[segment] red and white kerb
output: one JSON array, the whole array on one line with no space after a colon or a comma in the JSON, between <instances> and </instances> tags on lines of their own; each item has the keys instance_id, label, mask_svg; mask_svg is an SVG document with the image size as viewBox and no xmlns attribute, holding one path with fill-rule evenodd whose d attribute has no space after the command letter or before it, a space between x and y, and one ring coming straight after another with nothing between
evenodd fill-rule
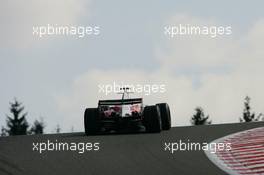
<instances>
[{"instance_id":1,"label":"red and white kerb","mask_svg":"<svg viewBox=\"0 0 264 175\"><path fill-rule=\"evenodd\" d=\"M229 174L233 174L235 175L239 174L243 175L264 174L264 127L260 127L229 135L211 142L214 143L231 143L231 150L216 150L216 153L212 153L210 150L206 150L205 152L209 159L214 163L220 168Z\"/></svg>"}]
</instances>

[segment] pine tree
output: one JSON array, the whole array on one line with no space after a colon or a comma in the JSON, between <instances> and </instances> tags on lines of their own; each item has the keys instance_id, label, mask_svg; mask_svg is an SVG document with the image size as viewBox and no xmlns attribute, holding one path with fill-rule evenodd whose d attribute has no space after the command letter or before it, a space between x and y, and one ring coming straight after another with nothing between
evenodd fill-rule
<instances>
[{"instance_id":1,"label":"pine tree","mask_svg":"<svg viewBox=\"0 0 264 175\"><path fill-rule=\"evenodd\" d=\"M33 134L43 134L44 132L45 125L42 119L41 118L39 122L39 120L35 120L33 125L30 130L30 133Z\"/></svg>"},{"instance_id":2,"label":"pine tree","mask_svg":"<svg viewBox=\"0 0 264 175\"><path fill-rule=\"evenodd\" d=\"M60 125L58 124L55 129L56 134L57 133L60 133L61 131Z\"/></svg>"},{"instance_id":3,"label":"pine tree","mask_svg":"<svg viewBox=\"0 0 264 175\"><path fill-rule=\"evenodd\" d=\"M248 96L246 96L244 100L244 105L243 116L244 117L240 118L240 122L246 122L259 121L262 115L262 113L260 113L256 118L254 111L252 114L251 109L250 102L251 98Z\"/></svg>"},{"instance_id":4,"label":"pine tree","mask_svg":"<svg viewBox=\"0 0 264 175\"><path fill-rule=\"evenodd\" d=\"M211 124L211 121L208 121L209 117L209 116L208 114L205 118L204 110L200 107L196 107L198 108L195 108L195 114L192 116L191 121L192 125L202 125Z\"/></svg>"},{"instance_id":5,"label":"pine tree","mask_svg":"<svg viewBox=\"0 0 264 175\"><path fill-rule=\"evenodd\" d=\"M5 128L2 126L1 131L1 136L4 136L2 137L7 136L7 132Z\"/></svg>"},{"instance_id":6,"label":"pine tree","mask_svg":"<svg viewBox=\"0 0 264 175\"><path fill-rule=\"evenodd\" d=\"M10 111L12 115L12 117L11 117L7 115L7 128L6 130L9 135L25 135L27 134L27 130L29 126L26 119L27 113L23 113L24 109L24 105L23 107L21 102L20 104L15 98L14 103L10 102Z\"/></svg>"}]
</instances>

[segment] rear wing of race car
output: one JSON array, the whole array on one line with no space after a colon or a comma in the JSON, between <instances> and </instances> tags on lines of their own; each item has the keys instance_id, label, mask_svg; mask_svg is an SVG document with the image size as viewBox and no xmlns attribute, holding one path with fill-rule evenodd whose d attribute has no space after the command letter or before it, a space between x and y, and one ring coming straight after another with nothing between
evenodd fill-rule
<instances>
[{"instance_id":1,"label":"rear wing of race car","mask_svg":"<svg viewBox=\"0 0 264 175\"><path fill-rule=\"evenodd\" d=\"M115 105L120 105L135 104L142 103L143 99L141 98L136 98L132 99L123 99L119 100L121 99L113 100L99 100L98 105L99 106Z\"/></svg>"}]
</instances>

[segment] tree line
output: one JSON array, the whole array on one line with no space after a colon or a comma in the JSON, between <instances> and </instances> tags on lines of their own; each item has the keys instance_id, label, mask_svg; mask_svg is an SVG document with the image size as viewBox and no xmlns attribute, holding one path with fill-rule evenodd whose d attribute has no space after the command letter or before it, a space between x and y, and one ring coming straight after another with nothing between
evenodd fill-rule
<instances>
[{"instance_id":1,"label":"tree line","mask_svg":"<svg viewBox=\"0 0 264 175\"><path fill-rule=\"evenodd\" d=\"M10 102L10 114L8 115L6 115L6 127L2 126L1 131L1 136L23 135L42 134L44 133L45 124L42 118L38 120L36 119L31 126L27 121L26 116L29 114L26 112L24 112L24 106L16 99L14 99L14 102ZM60 128L59 125L57 125L56 130L57 134L58 133L60 132Z\"/></svg>"},{"instance_id":2,"label":"tree line","mask_svg":"<svg viewBox=\"0 0 264 175\"><path fill-rule=\"evenodd\" d=\"M242 115L242 117L239 117L239 121L241 122L245 122L262 121L260 120L264 121L264 118L262 113L260 113L257 115L255 115L255 113L251 111L250 100L251 100L249 96L246 96L244 100L244 107ZM195 110L195 112L191 118L190 122L191 122L192 125L207 125L212 123L212 120L209 119L209 115L205 115L205 113L202 107L196 107Z\"/></svg>"},{"instance_id":3,"label":"tree line","mask_svg":"<svg viewBox=\"0 0 264 175\"><path fill-rule=\"evenodd\" d=\"M19 102L15 99L14 102L10 102L10 115L6 115L6 127L2 126L1 132L1 136L16 135L22 135L39 134L43 134L44 132L45 125L43 119L37 120L36 119L30 127L30 124L27 122L26 117L29 114L26 112L24 112L24 106ZM255 116L255 113L251 111L250 101L250 97L246 96L244 100L244 109L242 115L243 116L239 118L240 123L241 122L264 121L264 118L262 112ZM190 121L192 125L207 125L212 123L212 119L211 121L209 115L205 115L205 113L202 107L195 107L195 112L191 118ZM57 125L55 130L56 133L60 133L60 129L61 130L59 125Z\"/></svg>"}]
</instances>

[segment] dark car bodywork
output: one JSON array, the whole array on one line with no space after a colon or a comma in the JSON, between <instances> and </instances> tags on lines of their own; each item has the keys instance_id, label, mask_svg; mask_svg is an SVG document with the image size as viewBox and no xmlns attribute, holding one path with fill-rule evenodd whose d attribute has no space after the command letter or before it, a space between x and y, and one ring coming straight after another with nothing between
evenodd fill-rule
<instances>
[{"instance_id":1,"label":"dark car bodywork","mask_svg":"<svg viewBox=\"0 0 264 175\"><path fill-rule=\"evenodd\" d=\"M128 126L138 126L141 122L143 118L143 99L141 98L134 98L132 99L126 99L106 100L99 100L98 105L98 110L100 121L100 128L102 128L107 131L112 129L117 130L128 128Z\"/></svg>"},{"instance_id":2,"label":"dark car bodywork","mask_svg":"<svg viewBox=\"0 0 264 175\"><path fill-rule=\"evenodd\" d=\"M129 98L129 88L122 88L122 99L104 100L99 100L97 108L86 108L84 114L84 126L86 135L95 134L100 132L104 132L113 131L113 132L132 131L161 132L161 130L169 130L171 127L171 121L169 105L166 103L159 103L154 105L144 106L142 98ZM127 96L127 98L124 97Z\"/></svg>"}]
</instances>

